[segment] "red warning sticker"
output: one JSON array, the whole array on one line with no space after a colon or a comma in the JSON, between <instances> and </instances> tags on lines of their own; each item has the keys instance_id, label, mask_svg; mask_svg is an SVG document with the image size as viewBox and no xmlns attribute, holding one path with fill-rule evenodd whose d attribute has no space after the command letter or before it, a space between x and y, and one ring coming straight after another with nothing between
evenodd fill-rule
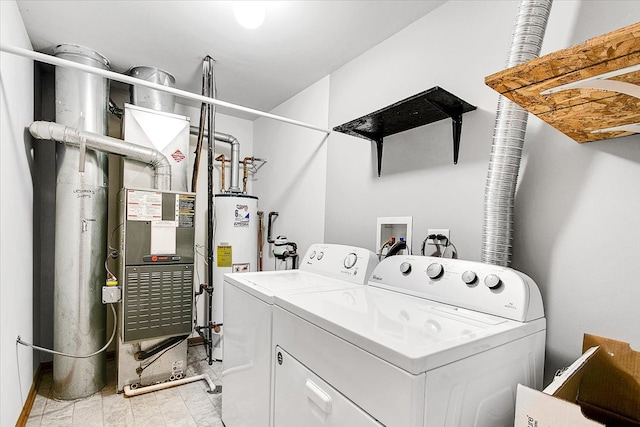
<instances>
[{"instance_id":1,"label":"red warning sticker","mask_svg":"<svg viewBox=\"0 0 640 427\"><path fill-rule=\"evenodd\" d=\"M185 159L186 158L184 154L179 150L176 150L175 152L171 154L171 157L178 163Z\"/></svg>"}]
</instances>

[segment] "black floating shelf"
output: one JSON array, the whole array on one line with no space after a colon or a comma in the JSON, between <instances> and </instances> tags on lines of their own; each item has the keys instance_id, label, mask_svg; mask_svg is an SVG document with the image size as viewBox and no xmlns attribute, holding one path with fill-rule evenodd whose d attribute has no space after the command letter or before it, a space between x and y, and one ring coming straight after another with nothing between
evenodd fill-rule
<instances>
[{"instance_id":1,"label":"black floating shelf","mask_svg":"<svg viewBox=\"0 0 640 427\"><path fill-rule=\"evenodd\" d=\"M333 128L335 131L370 140L376 143L377 148L378 176L381 176L382 148L384 137L448 118L452 118L453 132L453 162L457 165L462 124L462 114L476 109L477 108L447 91L437 86L432 88L357 119Z\"/></svg>"}]
</instances>

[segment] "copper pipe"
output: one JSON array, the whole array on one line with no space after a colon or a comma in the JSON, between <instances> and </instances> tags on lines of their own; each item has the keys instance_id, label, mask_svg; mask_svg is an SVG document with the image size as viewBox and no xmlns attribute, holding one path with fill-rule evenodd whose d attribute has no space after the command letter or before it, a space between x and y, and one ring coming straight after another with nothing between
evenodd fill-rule
<instances>
[{"instance_id":1,"label":"copper pipe","mask_svg":"<svg viewBox=\"0 0 640 427\"><path fill-rule=\"evenodd\" d=\"M225 163L228 161L224 155L225 154L222 154L215 158L216 161L221 161L222 166L221 169L221 192L225 192Z\"/></svg>"},{"instance_id":2,"label":"copper pipe","mask_svg":"<svg viewBox=\"0 0 640 427\"><path fill-rule=\"evenodd\" d=\"M249 161L253 162L254 157L245 157L243 160L243 189L242 191L245 195L247 192L248 170L248 165Z\"/></svg>"},{"instance_id":3,"label":"copper pipe","mask_svg":"<svg viewBox=\"0 0 640 427\"><path fill-rule=\"evenodd\" d=\"M245 157L242 162L243 166L243 191L241 191L245 194L247 193L248 171L248 165L251 164L253 165L256 161L262 161L264 160L260 158L250 157Z\"/></svg>"}]
</instances>

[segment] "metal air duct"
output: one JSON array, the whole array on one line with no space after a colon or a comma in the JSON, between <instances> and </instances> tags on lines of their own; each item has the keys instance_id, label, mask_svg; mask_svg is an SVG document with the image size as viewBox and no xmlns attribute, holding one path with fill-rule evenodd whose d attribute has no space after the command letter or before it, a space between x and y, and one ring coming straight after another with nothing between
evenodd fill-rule
<instances>
[{"instance_id":1,"label":"metal air duct","mask_svg":"<svg viewBox=\"0 0 640 427\"><path fill-rule=\"evenodd\" d=\"M48 139L65 143L74 147L82 147L122 156L129 159L148 164L155 170L154 179L154 188L161 190L171 190L171 182L172 170L168 159L159 151L151 147L142 146L118 139L94 133L83 131L56 123L40 121L36 121L31 124L29 128L30 133L37 139Z\"/></svg>"},{"instance_id":2,"label":"metal air duct","mask_svg":"<svg viewBox=\"0 0 640 427\"><path fill-rule=\"evenodd\" d=\"M484 217L481 254L481 261L485 263L504 266L510 266L513 234L514 201L528 117L528 112L501 95L498 104L491 152L487 176L484 204ZM506 67L509 68L537 57L540 52L551 7L553 0L522 0L519 6Z\"/></svg>"},{"instance_id":3,"label":"metal air duct","mask_svg":"<svg viewBox=\"0 0 640 427\"><path fill-rule=\"evenodd\" d=\"M175 108L175 95L145 87L136 85L130 86L130 100L132 104L158 111L173 113ZM175 87L175 77L171 74L158 68L149 66L138 66L133 68L129 71L129 75L147 81L169 87Z\"/></svg>"},{"instance_id":4,"label":"metal air duct","mask_svg":"<svg viewBox=\"0 0 640 427\"><path fill-rule=\"evenodd\" d=\"M54 347L57 351L75 354L90 354L104 345L106 334L106 310L101 301L101 289L105 282L104 262L106 258L108 161L107 153L59 144L56 148L57 167L56 190L55 259L54 288ZM56 122L100 134L107 134L107 116L109 80L95 75L72 69L57 67L55 73ZM56 398L68 400L86 397L102 389L106 383L106 357L104 352L87 359L77 359L54 355L53 366L53 392ZM60 45L55 48L54 56L105 70L109 68L108 60L95 51L76 45Z\"/></svg>"}]
</instances>

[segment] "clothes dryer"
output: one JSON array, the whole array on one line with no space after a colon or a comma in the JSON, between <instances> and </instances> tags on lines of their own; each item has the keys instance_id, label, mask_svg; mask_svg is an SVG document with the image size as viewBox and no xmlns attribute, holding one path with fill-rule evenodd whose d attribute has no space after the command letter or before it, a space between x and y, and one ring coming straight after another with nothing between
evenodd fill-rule
<instances>
[{"instance_id":1,"label":"clothes dryer","mask_svg":"<svg viewBox=\"0 0 640 427\"><path fill-rule=\"evenodd\" d=\"M224 325L222 417L226 427L266 427L271 426L273 349L272 338L272 311L274 296L334 289L349 289L364 286L378 260L374 253L366 249L350 246L331 244L313 244L301 260L299 270L290 270L263 272L231 273L224 276L223 308L224 312Z\"/></svg>"},{"instance_id":2,"label":"clothes dryer","mask_svg":"<svg viewBox=\"0 0 640 427\"><path fill-rule=\"evenodd\" d=\"M513 269L462 260L399 255L383 259L373 271L367 286L324 290L315 293L276 295L273 313L274 377L274 427L303 426L357 427L362 426L415 427L513 426L516 387L518 383L540 389L542 384L546 323L539 289L529 277Z\"/></svg>"}]
</instances>

